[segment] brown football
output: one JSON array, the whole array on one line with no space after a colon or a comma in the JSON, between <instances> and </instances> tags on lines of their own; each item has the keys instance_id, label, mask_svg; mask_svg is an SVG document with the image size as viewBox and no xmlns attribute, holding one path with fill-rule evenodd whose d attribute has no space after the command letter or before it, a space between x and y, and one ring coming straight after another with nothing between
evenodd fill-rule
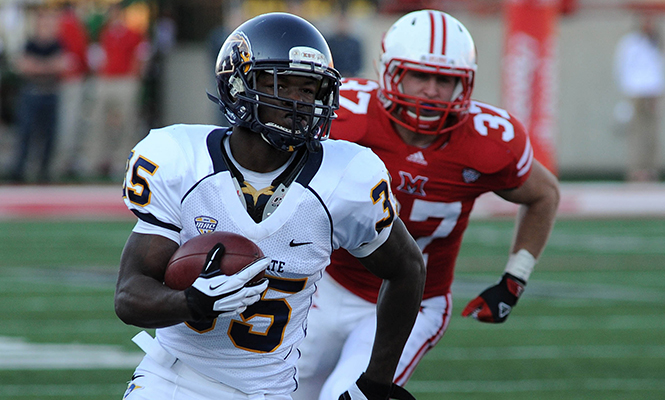
<instances>
[{"instance_id":1,"label":"brown football","mask_svg":"<svg viewBox=\"0 0 665 400\"><path fill-rule=\"evenodd\" d=\"M183 290L191 286L202 271L209 251L218 243L222 243L226 249L220 261L220 270L225 275L232 275L254 261L264 256L261 250L255 243L241 235L229 232L215 231L197 236L189 240L179 247L172 256L167 266L164 279L164 284L172 289ZM250 283L260 280L264 275L264 270L253 278Z\"/></svg>"}]
</instances>

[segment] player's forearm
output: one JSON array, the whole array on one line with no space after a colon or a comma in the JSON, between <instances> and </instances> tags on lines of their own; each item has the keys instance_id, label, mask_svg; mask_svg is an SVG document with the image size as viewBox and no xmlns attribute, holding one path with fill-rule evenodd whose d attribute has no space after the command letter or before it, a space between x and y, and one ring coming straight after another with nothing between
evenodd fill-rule
<instances>
[{"instance_id":1,"label":"player's forearm","mask_svg":"<svg viewBox=\"0 0 665 400\"><path fill-rule=\"evenodd\" d=\"M522 205L519 210L516 220L516 227L515 234L511 250L511 255L522 249L527 250L537 259L544 249L554 226L559 200L558 190L553 189L551 193L535 202L528 205Z\"/></svg>"},{"instance_id":2,"label":"player's forearm","mask_svg":"<svg viewBox=\"0 0 665 400\"><path fill-rule=\"evenodd\" d=\"M125 323L145 328L153 328L169 326L191 319L191 313L188 307L184 292L170 289L162 283L165 269L169 259L178 247L178 244L161 236L132 233L128 239L122 254L118 279L116 286L115 303L116 314Z\"/></svg>"},{"instance_id":3,"label":"player's forearm","mask_svg":"<svg viewBox=\"0 0 665 400\"><path fill-rule=\"evenodd\" d=\"M536 259L540 256L548 240L553 227L560 198L559 184L557 179L554 175L538 162L534 161L531 174L525 183L520 187L514 190L497 192L502 198L521 205L516 221L516 228L511 253L514 254L523 249L527 251Z\"/></svg>"},{"instance_id":4,"label":"player's forearm","mask_svg":"<svg viewBox=\"0 0 665 400\"><path fill-rule=\"evenodd\" d=\"M185 296L183 291L178 291L170 289L150 277L138 276L117 287L115 298L115 311L119 318L127 324L145 328L159 328L177 324L192 318Z\"/></svg>"},{"instance_id":5,"label":"player's forearm","mask_svg":"<svg viewBox=\"0 0 665 400\"><path fill-rule=\"evenodd\" d=\"M371 361L366 371L366 376L376 382L391 383L404 346L410 334L420 307L424 285L424 274L422 277L414 275L413 277L389 281L384 281L377 303L377 330L373 347Z\"/></svg>"}]
</instances>

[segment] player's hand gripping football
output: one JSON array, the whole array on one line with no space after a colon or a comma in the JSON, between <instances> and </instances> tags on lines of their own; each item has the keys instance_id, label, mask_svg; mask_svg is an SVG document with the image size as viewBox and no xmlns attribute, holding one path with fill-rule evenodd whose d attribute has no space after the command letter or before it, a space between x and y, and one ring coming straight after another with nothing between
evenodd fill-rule
<instances>
[{"instance_id":1,"label":"player's hand gripping football","mask_svg":"<svg viewBox=\"0 0 665 400\"><path fill-rule=\"evenodd\" d=\"M462 313L463 317L471 316L481 322L494 323L501 323L505 321L516 304L526 285L524 281L508 273L504 273L499 283L486 289L477 297L468 303Z\"/></svg>"},{"instance_id":2,"label":"player's hand gripping football","mask_svg":"<svg viewBox=\"0 0 665 400\"><path fill-rule=\"evenodd\" d=\"M249 281L259 273L267 268L270 260L264 257L255 261L231 276L223 275L220 270L220 262L225 250L223 244L219 243L209 251L202 271L191 287L184 289L188 305L195 321L211 320L219 316L231 316L241 313L250 305L258 301L268 285L268 278L263 278L257 282L247 285Z\"/></svg>"},{"instance_id":3,"label":"player's hand gripping football","mask_svg":"<svg viewBox=\"0 0 665 400\"><path fill-rule=\"evenodd\" d=\"M387 400L391 399L404 400L416 400L407 390L402 387L395 384L388 385L375 382L366 378L364 372L360 377L347 391L340 395L339 400Z\"/></svg>"}]
</instances>

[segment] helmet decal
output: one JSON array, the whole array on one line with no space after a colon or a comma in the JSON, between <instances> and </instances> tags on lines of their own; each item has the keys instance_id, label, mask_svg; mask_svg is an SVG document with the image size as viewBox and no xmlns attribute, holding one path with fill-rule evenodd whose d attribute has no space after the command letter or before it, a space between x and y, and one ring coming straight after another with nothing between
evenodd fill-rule
<instances>
[{"instance_id":1,"label":"helmet decal","mask_svg":"<svg viewBox=\"0 0 665 400\"><path fill-rule=\"evenodd\" d=\"M298 64L300 64L304 62L311 63L317 64L323 67L332 67L332 60L327 60L325 56L320 51L310 47L299 46L289 49L289 59L292 61L291 66L297 68ZM310 64L303 64L304 69L311 69Z\"/></svg>"},{"instance_id":2,"label":"helmet decal","mask_svg":"<svg viewBox=\"0 0 665 400\"><path fill-rule=\"evenodd\" d=\"M429 13L430 23L431 28L430 47L430 53L435 54L442 54L446 55L446 22L445 18L442 14L434 13Z\"/></svg>"},{"instance_id":3,"label":"helmet decal","mask_svg":"<svg viewBox=\"0 0 665 400\"><path fill-rule=\"evenodd\" d=\"M251 60L252 54L251 44L244 33L241 31L236 31L225 41L222 48L219 53L217 61L218 69L217 74L231 73L243 63ZM245 66L243 73L246 73L250 66ZM230 55L232 57L222 57L222 56ZM237 47L237 52L233 49ZM239 58L233 56L237 54Z\"/></svg>"}]
</instances>

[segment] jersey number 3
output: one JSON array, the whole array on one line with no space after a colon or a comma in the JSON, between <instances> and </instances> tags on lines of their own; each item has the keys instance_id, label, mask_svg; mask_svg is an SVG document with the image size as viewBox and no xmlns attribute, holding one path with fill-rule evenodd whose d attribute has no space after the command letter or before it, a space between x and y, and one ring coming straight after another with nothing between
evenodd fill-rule
<instances>
[{"instance_id":1,"label":"jersey number 3","mask_svg":"<svg viewBox=\"0 0 665 400\"><path fill-rule=\"evenodd\" d=\"M388 184L385 180L381 180L372 190L371 195L374 205L383 199L382 204L384 212L388 212L388 216L382 219L375 224L376 231L380 233L384 228L391 225L394 219L395 215L393 204L391 200L389 188Z\"/></svg>"}]
</instances>

